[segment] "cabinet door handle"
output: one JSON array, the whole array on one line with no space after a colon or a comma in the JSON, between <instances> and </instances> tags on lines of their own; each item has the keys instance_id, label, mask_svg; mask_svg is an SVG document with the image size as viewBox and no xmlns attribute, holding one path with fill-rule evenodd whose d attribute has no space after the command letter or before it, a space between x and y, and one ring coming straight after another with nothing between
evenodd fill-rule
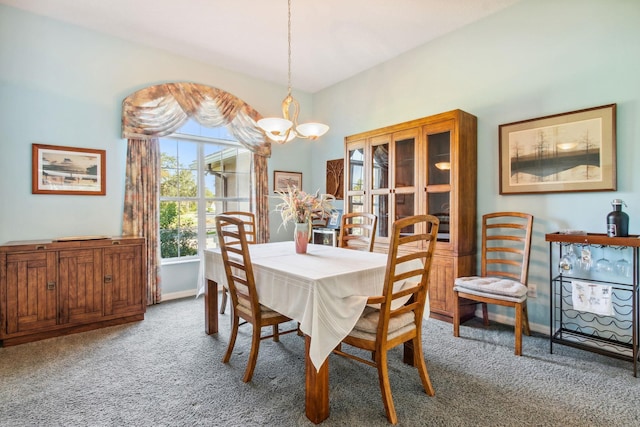
<instances>
[{"instance_id":1,"label":"cabinet door handle","mask_svg":"<svg viewBox=\"0 0 640 427\"><path fill-rule=\"evenodd\" d=\"M113 242L112 240L112 245L120 245L120 241L118 240L114 240Z\"/></svg>"},{"instance_id":2,"label":"cabinet door handle","mask_svg":"<svg viewBox=\"0 0 640 427\"><path fill-rule=\"evenodd\" d=\"M104 278L104 283L111 283L112 281L112 275L105 275Z\"/></svg>"},{"instance_id":3,"label":"cabinet door handle","mask_svg":"<svg viewBox=\"0 0 640 427\"><path fill-rule=\"evenodd\" d=\"M56 285L56 282L54 281L50 281L48 282L47 283L47 290L54 290Z\"/></svg>"},{"instance_id":4,"label":"cabinet door handle","mask_svg":"<svg viewBox=\"0 0 640 427\"><path fill-rule=\"evenodd\" d=\"M46 245L39 245L34 249L39 250L46 250Z\"/></svg>"}]
</instances>

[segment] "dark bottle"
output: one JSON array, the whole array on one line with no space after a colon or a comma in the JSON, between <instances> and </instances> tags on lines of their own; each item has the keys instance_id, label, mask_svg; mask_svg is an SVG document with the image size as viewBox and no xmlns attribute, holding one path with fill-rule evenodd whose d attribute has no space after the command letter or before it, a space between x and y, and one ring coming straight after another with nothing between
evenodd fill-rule
<instances>
[{"instance_id":1,"label":"dark bottle","mask_svg":"<svg viewBox=\"0 0 640 427\"><path fill-rule=\"evenodd\" d=\"M622 211L622 205L627 205L620 199L614 199L612 202L612 206L614 210L607 215L607 235L610 237L628 237L628 227L629 219L628 214Z\"/></svg>"}]
</instances>

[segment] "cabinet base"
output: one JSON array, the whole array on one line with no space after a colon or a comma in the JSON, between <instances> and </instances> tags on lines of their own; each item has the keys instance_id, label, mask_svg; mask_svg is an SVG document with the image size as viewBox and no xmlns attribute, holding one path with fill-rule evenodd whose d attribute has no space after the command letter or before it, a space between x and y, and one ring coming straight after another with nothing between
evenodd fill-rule
<instances>
[{"instance_id":1,"label":"cabinet base","mask_svg":"<svg viewBox=\"0 0 640 427\"><path fill-rule=\"evenodd\" d=\"M430 313L430 318L431 318L449 323L453 323L453 319L451 315L449 314L445 314L432 311ZM461 316L461 324L465 322L474 317L474 311L471 311L467 313L463 313Z\"/></svg>"},{"instance_id":2,"label":"cabinet base","mask_svg":"<svg viewBox=\"0 0 640 427\"><path fill-rule=\"evenodd\" d=\"M0 339L0 347L6 347L61 336L93 330L111 326L113 326L144 320L144 313L130 316L112 319L93 323L66 327L58 329L18 336L9 338Z\"/></svg>"}]
</instances>

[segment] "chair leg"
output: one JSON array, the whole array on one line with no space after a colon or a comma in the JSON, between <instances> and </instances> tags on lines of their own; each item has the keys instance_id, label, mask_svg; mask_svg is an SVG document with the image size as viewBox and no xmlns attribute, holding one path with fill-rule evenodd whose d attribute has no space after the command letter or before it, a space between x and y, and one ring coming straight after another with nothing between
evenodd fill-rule
<instances>
[{"instance_id":1,"label":"chair leg","mask_svg":"<svg viewBox=\"0 0 640 427\"><path fill-rule=\"evenodd\" d=\"M528 316L527 302L526 299L523 303L523 327L524 333L528 336L530 336L530 329L529 325Z\"/></svg>"},{"instance_id":2,"label":"chair leg","mask_svg":"<svg viewBox=\"0 0 640 427\"><path fill-rule=\"evenodd\" d=\"M381 390L382 398L388 420L392 424L397 424L397 417L393 401L388 374L387 357L387 350L379 350L375 352L376 356L376 365L378 370L379 382Z\"/></svg>"},{"instance_id":3,"label":"chair leg","mask_svg":"<svg viewBox=\"0 0 640 427\"><path fill-rule=\"evenodd\" d=\"M251 348L248 361L247 366L243 380L245 383L250 381L252 377L256 364L258 355L261 338L261 328L254 324L253 323L252 337L252 341Z\"/></svg>"},{"instance_id":4,"label":"chair leg","mask_svg":"<svg viewBox=\"0 0 640 427\"><path fill-rule=\"evenodd\" d=\"M272 324L273 336L273 341L275 342L279 342L279 325L277 324L273 325Z\"/></svg>"},{"instance_id":5,"label":"chair leg","mask_svg":"<svg viewBox=\"0 0 640 427\"><path fill-rule=\"evenodd\" d=\"M520 356L522 353L522 338L523 308L521 304L516 304L515 307L515 349L514 351L515 355Z\"/></svg>"},{"instance_id":6,"label":"chair leg","mask_svg":"<svg viewBox=\"0 0 640 427\"><path fill-rule=\"evenodd\" d=\"M482 303L482 309L484 326L489 326L489 321L487 304L486 303Z\"/></svg>"},{"instance_id":7,"label":"chair leg","mask_svg":"<svg viewBox=\"0 0 640 427\"><path fill-rule=\"evenodd\" d=\"M227 302L227 292L225 288L223 286L222 289L221 293L222 293L221 297L221 302L219 312L219 313L224 315Z\"/></svg>"},{"instance_id":8,"label":"chair leg","mask_svg":"<svg viewBox=\"0 0 640 427\"><path fill-rule=\"evenodd\" d=\"M435 391L431 383L423 353L421 339L419 335L413 339L414 353L414 365L418 370L425 391L428 396L435 396Z\"/></svg>"},{"instance_id":9,"label":"chair leg","mask_svg":"<svg viewBox=\"0 0 640 427\"><path fill-rule=\"evenodd\" d=\"M453 313L453 333L454 337L459 337L460 321L460 314L459 299L458 292L454 291L453 294L454 294L453 305L454 312Z\"/></svg>"},{"instance_id":10,"label":"chair leg","mask_svg":"<svg viewBox=\"0 0 640 427\"><path fill-rule=\"evenodd\" d=\"M227 363L230 359L235 343L238 331L239 323L239 317L234 313L232 324L232 328L228 346L225 354L223 358L223 363Z\"/></svg>"}]
</instances>

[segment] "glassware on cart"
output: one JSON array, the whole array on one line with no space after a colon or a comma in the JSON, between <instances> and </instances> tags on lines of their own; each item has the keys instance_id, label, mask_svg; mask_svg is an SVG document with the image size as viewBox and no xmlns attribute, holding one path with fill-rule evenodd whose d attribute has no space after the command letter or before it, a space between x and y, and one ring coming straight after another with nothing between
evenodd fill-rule
<instances>
[{"instance_id":1,"label":"glassware on cart","mask_svg":"<svg viewBox=\"0 0 640 427\"><path fill-rule=\"evenodd\" d=\"M581 250L580 251L580 267L586 272L590 271L593 265L593 260L590 248L589 246L582 246Z\"/></svg>"},{"instance_id":2,"label":"glassware on cart","mask_svg":"<svg viewBox=\"0 0 640 427\"><path fill-rule=\"evenodd\" d=\"M611 262L605 256L605 248L603 245L602 250L602 257L596 261L596 263L595 267L597 272L605 273L609 273L613 270L613 266Z\"/></svg>"},{"instance_id":3,"label":"glassware on cart","mask_svg":"<svg viewBox=\"0 0 640 427\"><path fill-rule=\"evenodd\" d=\"M627 277L627 278L631 277L632 269L630 263L626 258L624 253L623 251L622 257L622 258L616 261L615 266L615 272L619 275L623 277ZM620 248L624 251L627 248Z\"/></svg>"},{"instance_id":4,"label":"glassware on cart","mask_svg":"<svg viewBox=\"0 0 640 427\"><path fill-rule=\"evenodd\" d=\"M569 245L566 254L560 259L559 264L559 272L562 274L571 274L573 271L576 264L577 258L574 252L573 245Z\"/></svg>"}]
</instances>

